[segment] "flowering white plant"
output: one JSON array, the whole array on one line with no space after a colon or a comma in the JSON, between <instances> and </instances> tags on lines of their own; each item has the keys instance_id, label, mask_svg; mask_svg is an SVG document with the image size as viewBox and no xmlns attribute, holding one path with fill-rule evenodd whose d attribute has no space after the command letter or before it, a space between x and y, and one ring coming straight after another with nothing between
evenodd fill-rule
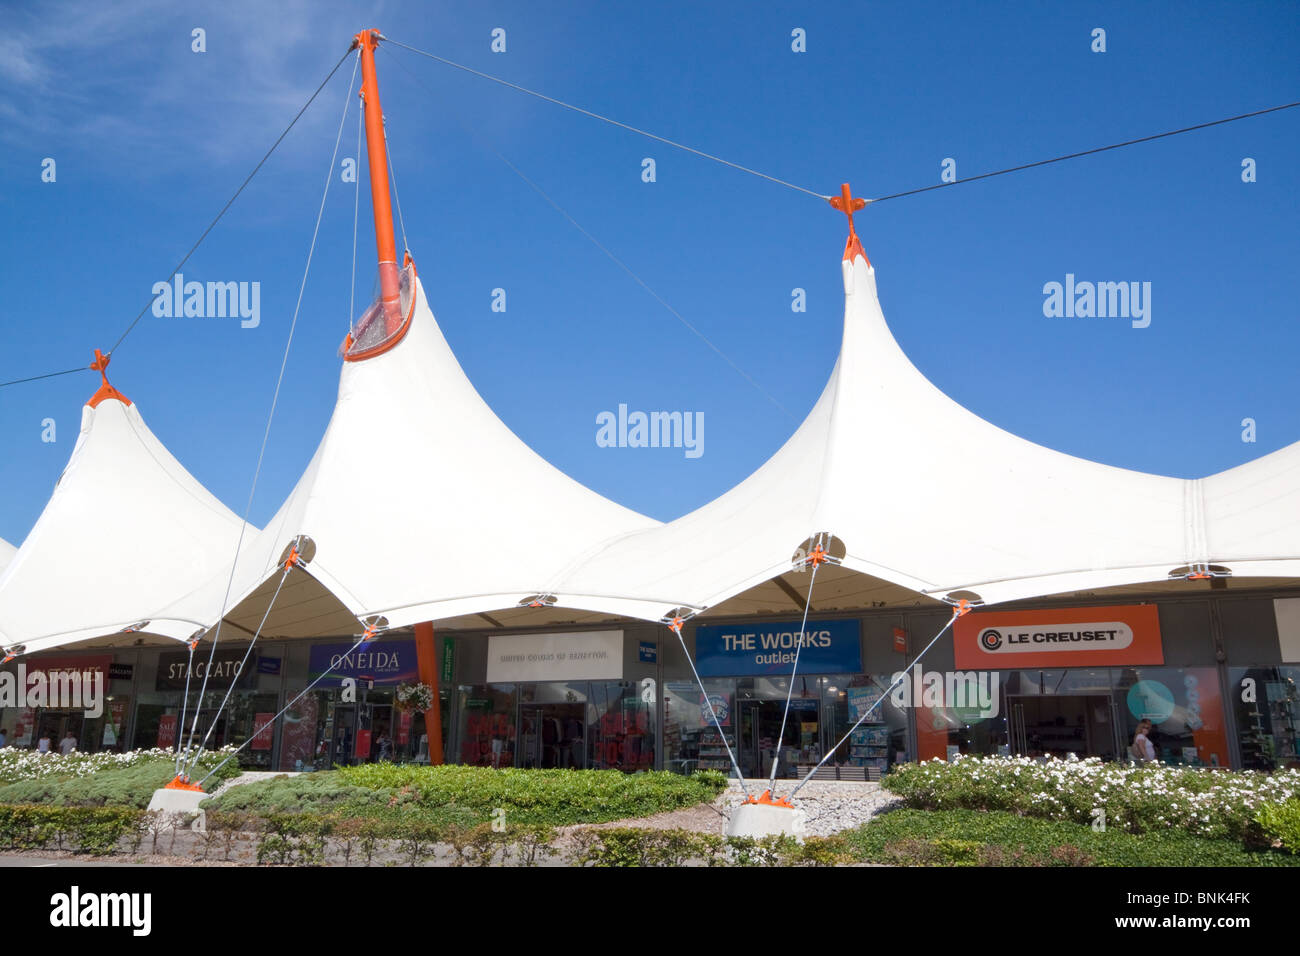
<instances>
[{"instance_id":1,"label":"flowering white plant","mask_svg":"<svg viewBox=\"0 0 1300 956\"><path fill-rule=\"evenodd\" d=\"M1255 814L1263 805L1280 803L1300 795L1300 770L1286 770L1273 773L1102 762L1099 758L1036 759L998 756L959 756L948 762L937 758L918 764L899 765L882 783L914 808L1003 810L1039 817L1090 824L1103 811L1106 826L1135 832L1177 827L1200 837L1240 838L1256 832Z\"/></svg>"},{"instance_id":2,"label":"flowering white plant","mask_svg":"<svg viewBox=\"0 0 1300 956\"><path fill-rule=\"evenodd\" d=\"M398 686L395 693L397 705L400 710L424 712L430 709L433 704L434 695L431 687L424 683L407 684L403 683Z\"/></svg>"},{"instance_id":3,"label":"flowering white plant","mask_svg":"<svg viewBox=\"0 0 1300 956\"><path fill-rule=\"evenodd\" d=\"M159 760L175 760L175 754L172 750L156 748L140 749L122 753L111 752L87 753L75 751L66 755L56 752L41 753L34 750L6 747L0 749L0 784L51 776L87 776L101 770L128 767L143 762ZM235 751L233 747L226 747L219 750L207 750L199 763L205 766L217 762Z\"/></svg>"}]
</instances>

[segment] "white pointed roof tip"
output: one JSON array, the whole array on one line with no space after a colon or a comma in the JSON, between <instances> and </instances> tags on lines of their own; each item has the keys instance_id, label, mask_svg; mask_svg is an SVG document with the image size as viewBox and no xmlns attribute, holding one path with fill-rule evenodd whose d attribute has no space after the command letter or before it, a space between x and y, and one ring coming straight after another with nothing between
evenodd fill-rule
<instances>
[{"instance_id":1,"label":"white pointed roof tip","mask_svg":"<svg viewBox=\"0 0 1300 956\"><path fill-rule=\"evenodd\" d=\"M534 452L495 415L469 381L442 334L417 277L410 324L402 340L366 360L344 362L335 410L310 465L265 531L246 542L237 564L227 609L235 608L269 578L281 574L284 549L299 534L312 540L315 552L304 568L359 618L383 614L392 627L514 607L529 594L550 593L565 570L597 552L604 542L658 526L660 522L612 502L565 475ZM193 624L210 625L219 618L230 569L156 615L178 633ZM596 611L623 596L617 591L576 606Z\"/></svg>"},{"instance_id":2,"label":"white pointed roof tip","mask_svg":"<svg viewBox=\"0 0 1300 956\"><path fill-rule=\"evenodd\" d=\"M81 430L69 460L41 516L0 577L0 646L26 646L28 653L147 626L150 612L210 576L233 553L240 520L191 476L148 428L136 407L106 384L83 409Z\"/></svg>"},{"instance_id":3,"label":"white pointed roof tip","mask_svg":"<svg viewBox=\"0 0 1300 956\"><path fill-rule=\"evenodd\" d=\"M841 353L820 400L787 443L745 481L709 504L668 524L613 542L559 583L559 591L670 595L680 605L707 608L792 568L791 552L814 532L829 531L845 542L844 566L943 600L956 592L974 592L985 604L1098 588L1167 581L1175 568L1236 560L1233 574L1300 576L1300 444L1208 479L1190 481L1118 468L1064 454L1012 435L958 405L924 377L901 350L889 329L878 301L875 270L851 239L842 264L846 301Z\"/></svg>"}]
</instances>

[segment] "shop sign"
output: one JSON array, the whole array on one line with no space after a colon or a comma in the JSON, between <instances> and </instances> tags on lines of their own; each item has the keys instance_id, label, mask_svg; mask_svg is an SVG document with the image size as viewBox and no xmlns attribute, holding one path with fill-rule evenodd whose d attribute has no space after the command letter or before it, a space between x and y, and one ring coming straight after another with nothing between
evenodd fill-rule
<instances>
[{"instance_id":1,"label":"shop sign","mask_svg":"<svg viewBox=\"0 0 1300 956\"><path fill-rule=\"evenodd\" d=\"M58 674L81 674L88 678L97 673L103 677L111 677L112 655L88 655L86 656L64 656L43 658L37 657L24 661L28 677L37 673L43 673L48 677Z\"/></svg>"},{"instance_id":2,"label":"shop sign","mask_svg":"<svg viewBox=\"0 0 1300 956\"><path fill-rule=\"evenodd\" d=\"M487 683L506 683L563 680L618 680L623 678L623 630L519 635L489 635L487 674Z\"/></svg>"},{"instance_id":3,"label":"shop sign","mask_svg":"<svg viewBox=\"0 0 1300 956\"><path fill-rule=\"evenodd\" d=\"M343 679L360 680L373 680L375 686L414 683L418 680L415 640L380 640L354 648L352 644L343 643L313 646L310 651L309 668L309 681L321 678L317 687L340 687Z\"/></svg>"},{"instance_id":4,"label":"shop sign","mask_svg":"<svg viewBox=\"0 0 1300 956\"><path fill-rule=\"evenodd\" d=\"M1164 663L1157 606L1137 605L1016 611L978 611L959 618L954 626L955 666L960 669L996 669L1036 667L1156 665Z\"/></svg>"},{"instance_id":5,"label":"shop sign","mask_svg":"<svg viewBox=\"0 0 1300 956\"><path fill-rule=\"evenodd\" d=\"M452 683L454 678L455 639L450 637L443 637L443 649L441 665L441 683L446 684Z\"/></svg>"},{"instance_id":6,"label":"shop sign","mask_svg":"<svg viewBox=\"0 0 1300 956\"><path fill-rule=\"evenodd\" d=\"M640 663L649 664L657 663L657 646L651 642L639 642L638 649L638 659Z\"/></svg>"},{"instance_id":7,"label":"shop sign","mask_svg":"<svg viewBox=\"0 0 1300 956\"><path fill-rule=\"evenodd\" d=\"M892 630L894 652L899 653L906 654L907 649L906 640L906 632L903 628L895 627Z\"/></svg>"},{"instance_id":8,"label":"shop sign","mask_svg":"<svg viewBox=\"0 0 1300 956\"><path fill-rule=\"evenodd\" d=\"M244 660L247 649L242 648L218 649L209 659L210 649L200 647L195 650L192 659L188 651L174 652L164 652L159 655L156 685L156 690L185 690L188 678L190 688L196 691L206 678L208 689L225 689L237 682L247 684L251 679L255 668L248 667L245 675Z\"/></svg>"},{"instance_id":9,"label":"shop sign","mask_svg":"<svg viewBox=\"0 0 1300 956\"><path fill-rule=\"evenodd\" d=\"M108 675L110 680L131 680L133 676L133 665L129 663L110 663Z\"/></svg>"},{"instance_id":10,"label":"shop sign","mask_svg":"<svg viewBox=\"0 0 1300 956\"><path fill-rule=\"evenodd\" d=\"M859 673L862 669L859 621L849 620L809 621L801 633L801 621L747 623L732 625L703 625L696 628L695 639L697 669L701 677L780 675L791 673L798 652L798 672L803 674Z\"/></svg>"},{"instance_id":11,"label":"shop sign","mask_svg":"<svg viewBox=\"0 0 1300 956\"><path fill-rule=\"evenodd\" d=\"M258 674L273 675L279 675L281 671L281 658L277 657L258 657L256 670Z\"/></svg>"}]
</instances>

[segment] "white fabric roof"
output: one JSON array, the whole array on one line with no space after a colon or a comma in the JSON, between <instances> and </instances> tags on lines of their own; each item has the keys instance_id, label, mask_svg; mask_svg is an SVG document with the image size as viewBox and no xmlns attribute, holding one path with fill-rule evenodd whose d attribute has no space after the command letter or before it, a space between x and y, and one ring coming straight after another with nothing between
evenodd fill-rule
<instances>
[{"instance_id":1,"label":"white fabric roof","mask_svg":"<svg viewBox=\"0 0 1300 956\"><path fill-rule=\"evenodd\" d=\"M146 620L151 610L198 585L231 559L241 521L205 489L176 460L146 426L137 409L106 385L83 409L81 430L69 461L37 523L0 576L0 646L25 645L27 653L115 633Z\"/></svg>"},{"instance_id":2,"label":"white fabric roof","mask_svg":"<svg viewBox=\"0 0 1300 956\"><path fill-rule=\"evenodd\" d=\"M517 438L483 401L465 375L440 330L417 279L413 315L407 335L387 351L359 362L344 362L334 414L313 459L279 512L241 552L227 608L235 608L267 581L280 579L282 554L297 535L309 535L316 549L305 570L355 616L384 615L392 627L517 606L522 599L551 590L560 573L611 538L655 527L660 523L609 501L561 473ZM154 615L152 630L182 639L217 621L230 569ZM269 633L292 634L299 622L284 616L266 626ZM317 591L307 613L328 616ZM620 589L608 599L618 605Z\"/></svg>"},{"instance_id":3,"label":"white fabric roof","mask_svg":"<svg viewBox=\"0 0 1300 956\"><path fill-rule=\"evenodd\" d=\"M939 391L910 363L888 329L877 297L875 270L852 242L842 267L846 302L842 350L823 394L801 427L777 453L744 482L706 506L662 527L614 541L561 580L558 593L624 593L637 599L625 612L656 620L678 605L701 611L789 570L795 550L815 532L830 532L845 544L844 566L937 597L968 591L987 603L1166 579L1176 567L1214 562L1228 565L1235 575L1300 576L1300 444L1204 480L1183 480L1120 469L1073 457L1025 441L972 414Z\"/></svg>"},{"instance_id":4,"label":"white fabric roof","mask_svg":"<svg viewBox=\"0 0 1300 956\"><path fill-rule=\"evenodd\" d=\"M4 540L0 538L0 574L2 574L16 553L18 549Z\"/></svg>"}]
</instances>

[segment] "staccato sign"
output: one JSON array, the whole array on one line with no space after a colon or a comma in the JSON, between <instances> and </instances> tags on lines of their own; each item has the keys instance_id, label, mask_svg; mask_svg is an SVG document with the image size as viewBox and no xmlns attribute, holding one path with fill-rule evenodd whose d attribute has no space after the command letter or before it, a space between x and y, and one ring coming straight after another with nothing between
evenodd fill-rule
<instances>
[{"instance_id":1,"label":"staccato sign","mask_svg":"<svg viewBox=\"0 0 1300 956\"><path fill-rule=\"evenodd\" d=\"M1154 604L1024 611L995 611L975 612L958 619L955 626L955 661L958 668L1011 668L1032 667L1150 665L1164 663L1157 610Z\"/></svg>"}]
</instances>

